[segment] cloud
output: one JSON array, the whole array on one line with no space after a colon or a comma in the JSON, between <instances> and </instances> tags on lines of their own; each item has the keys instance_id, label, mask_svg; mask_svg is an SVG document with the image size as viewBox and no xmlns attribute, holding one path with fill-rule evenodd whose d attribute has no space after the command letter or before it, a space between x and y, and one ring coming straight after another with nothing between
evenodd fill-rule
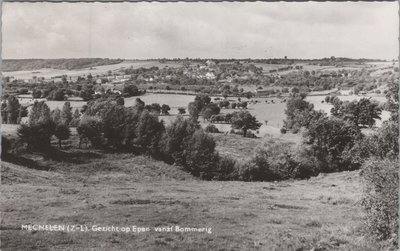
<instances>
[{"instance_id":1,"label":"cloud","mask_svg":"<svg viewBox=\"0 0 400 251\"><path fill-rule=\"evenodd\" d=\"M325 57L333 55L338 56L393 59L398 56L398 8L396 2L321 2L288 3L284 2L228 2L210 3L204 2L192 3L16 3L5 2L3 6L2 30L3 34L3 58L45 58L78 57L138 58L185 57L244 58L289 57L306 58Z\"/></svg>"}]
</instances>

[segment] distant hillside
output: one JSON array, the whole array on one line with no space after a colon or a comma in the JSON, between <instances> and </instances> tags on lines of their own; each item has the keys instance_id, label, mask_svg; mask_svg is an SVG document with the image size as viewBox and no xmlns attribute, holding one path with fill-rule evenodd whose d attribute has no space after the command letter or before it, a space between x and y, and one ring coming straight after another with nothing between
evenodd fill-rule
<instances>
[{"instance_id":1,"label":"distant hillside","mask_svg":"<svg viewBox=\"0 0 400 251\"><path fill-rule=\"evenodd\" d=\"M118 59L114 59L92 58L81 58L77 59L6 59L2 61L2 72L10 71L37 70L45 68L60 69L73 70L86 68L99 66L104 65L117 64L122 62L124 60Z\"/></svg>"}]
</instances>

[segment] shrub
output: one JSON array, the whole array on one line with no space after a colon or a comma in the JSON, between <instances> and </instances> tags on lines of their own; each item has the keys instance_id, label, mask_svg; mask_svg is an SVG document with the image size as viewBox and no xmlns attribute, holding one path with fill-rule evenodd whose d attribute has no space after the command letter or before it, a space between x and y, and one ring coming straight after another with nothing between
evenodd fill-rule
<instances>
[{"instance_id":1,"label":"shrub","mask_svg":"<svg viewBox=\"0 0 400 251\"><path fill-rule=\"evenodd\" d=\"M195 120L191 119L183 119L182 117L178 116L166 129L165 133L162 140L162 145L163 153L165 160L170 163L175 163L184 166L185 164L185 159L184 155L186 143L189 140L196 130L200 128L199 124Z\"/></svg>"},{"instance_id":2,"label":"shrub","mask_svg":"<svg viewBox=\"0 0 400 251\"><path fill-rule=\"evenodd\" d=\"M185 168L191 173L204 179L210 180L214 176L213 174L215 171L218 159L218 156L215 151L215 142L213 138L205 133L203 130L199 129L194 132L194 133L190 138L185 145L186 150L184 154L185 160Z\"/></svg>"},{"instance_id":3,"label":"shrub","mask_svg":"<svg viewBox=\"0 0 400 251\"><path fill-rule=\"evenodd\" d=\"M8 154L11 148L11 143L9 139L3 136L1 136L1 155L4 156Z\"/></svg>"},{"instance_id":4,"label":"shrub","mask_svg":"<svg viewBox=\"0 0 400 251\"><path fill-rule=\"evenodd\" d=\"M291 146L289 144L279 143L270 140L257 148L254 156L247 162L239 168L239 176L242 180L247 181L267 181L280 180L287 179L293 177L292 173L296 166L291 154L292 150Z\"/></svg>"},{"instance_id":5,"label":"shrub","mask_svg":"<svg viewBox=\"0 0 400 251\"><path fill-rule=\"evenodd\" d=\"M240 180L247 181L263 181L264 174L263 169L258 166L257 163L250 161L248 161L239 167L238 173L238 177Z\"/></svg>"},{"instance_id":6,"label":"shrub","mask_svg":"<svg viewBox=\"0 0 400 251\"><path fill-rule=\"evenodd\" d=\"M390 159L394 159L398 157L399 148L399 144L398 140L399 136L399 131L398 122L388 121L383 123L382 127L375 133L371 135L366 136L358 140L353 147L344 153L343 157L348 159L350 161L355 165L361 166L365 160L369 158Z\"/></svg>"},{"instance_id":7,"label":"shrub","mask_svg":"<svg viewBox=\"0 0 400 251\"><path fill-rule=\"evenodd\" d=\"M368 228L374 236L375 236L380 240L390 240L394 247L398 245L397 241L398 231L398 190L399 186L398 167L397 161L381 160L370 160L364 164L361 175L362 175L365 187L364 188L364 196L362 202L362 204L367 213L366 223Z\"/></svg>"},{"instance_id":8,"label":"shrub","mask_svg":"<svg viewBox=\"0 0 400 251\"><path fill-rule=\"evenodd\" d=\"M281 128L280 130L281 134L286 134L287 131L286 128Z\"/></svg>"},{"instance_id":9,"label":"shrub","mask_svg":"<svg viewBox=\"0 0 400 251\"><path fill-rule=\"evenodd\" d=\"M205 132L212 133L220 133L220 132L216 126L212 124L208 124L205 129Z\"/></svg>"},{"instance_id":10,"label":"shrub","mask_svg":"<svg viewBox=\"0 0 400 251\"><path fill-rule=\"evenodd\" d=\"M240 164L234 159L230 157L219 157L215 172L213 174L213 179L216 180L224 181L233 180L237 180L238 178L238 172Z\"/></svg>"}]
</instances>

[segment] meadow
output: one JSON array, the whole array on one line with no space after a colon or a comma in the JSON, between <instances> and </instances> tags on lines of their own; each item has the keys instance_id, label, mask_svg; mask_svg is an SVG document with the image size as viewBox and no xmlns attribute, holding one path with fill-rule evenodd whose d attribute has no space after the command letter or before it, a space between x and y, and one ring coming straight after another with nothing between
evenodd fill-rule
<instances>
[{"instance_id":1,"label":"meadow","mask_svg":"<svg viewBox=\"0 0 400 251\"><path fill-rule=\"evenodd\" d=\"M358 171L324 174L305 180L291 180L279 182L232 182L202 181L185 172L177 166L172 166L148 157L125 153L110 153L99 150L76 148L76 131L65 143L56 160L48 155L30 153L21 154L13 161L3 160L1 180L2 184L2 250L80 250L84 249L107 250L317 250L379 250L379 244L368 242L363 231L363 213L359 207L362 188ZM128 232L67 232L19 231L22 224L84 225L89 226L129 226L148 227L151 231L142 233ZM217 148L223 154L230 154L238 158L246 158L263 139L246 139L236 135L214 135L217 141ZM211 233L155 232L155 227L211 227Z\"/></svg>"}]
</instances>

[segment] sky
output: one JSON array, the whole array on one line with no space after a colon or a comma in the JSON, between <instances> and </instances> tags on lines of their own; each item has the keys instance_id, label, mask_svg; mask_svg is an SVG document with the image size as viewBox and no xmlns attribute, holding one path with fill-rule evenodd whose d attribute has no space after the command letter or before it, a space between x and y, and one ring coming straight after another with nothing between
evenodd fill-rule
<instances>
[{"instance_id":1,"label":"sky","mask_svg":"<svg viewBox=\"0 0 400 251\"><path fill-rule=\"evenodd\" d=\"M385 59L397 58L399 50L398 40L399 32L398 2L244 2L150 3L146 2L136 3L15 3L5 2L2 8L2 58L74 58L95 57L132 59L165 58L278 58L286 56L290 58L318 58L334 56L339 57Z\"/></svg>"}]
</instances>

